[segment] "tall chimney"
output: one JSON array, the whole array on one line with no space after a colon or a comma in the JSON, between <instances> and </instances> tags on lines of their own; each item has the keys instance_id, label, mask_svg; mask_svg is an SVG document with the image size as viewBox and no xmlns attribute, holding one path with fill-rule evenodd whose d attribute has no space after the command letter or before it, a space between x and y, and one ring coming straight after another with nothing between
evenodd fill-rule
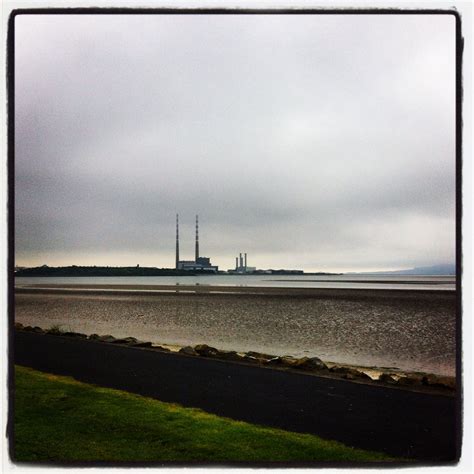
<instances>
[{"instance_id":1,"label":"tall chimney","mask_svg":"<svg viewBox=\"0 0 474 474\"><path fill-rule=\"evenodd\" d=\"M242 253L239 253L239 257L240 267L243 267L243 262Z\"/></svg>"},{"instance_id":2,"label":"tall chimney","mask_svg":"<svg viewBox=\"0 0 474 474\"><path fill-rule=\"evenodd\" d=\"M236 264L235 268L237 271L238 267L238 257L235 258Z\"/></svg>"},{"instance_id":3,"label":"tall chimney","mask_svg":"<svg viewBox=\"0 0 474 474\"><path fill-rule=\"evenodd\" d=\"M245 273L247 270L247 253L245 253L244 256L244 263Z\"/></svg>"},{"instance_id":4,"label":"tall chimney","mask_svg":"<svg viewBox=\"0 0 474 474\"><path fill-rule=\"evenodd\" d=\"M197 262L199 257L199 242L198 223L198 215L196 215L196 228L195 247L195 262Z\"/></svg>"},{"instance_id":5,"label":"tall chimney","mask_svg":"<svg viewBox=\"0 0 474 474\"><path fill-rule=\"evenodd\" d=\"M176 214L176 261L175 266L176 270L178 270L179 262L179 216L180 215Z\"/></svg>"}]
</instances>

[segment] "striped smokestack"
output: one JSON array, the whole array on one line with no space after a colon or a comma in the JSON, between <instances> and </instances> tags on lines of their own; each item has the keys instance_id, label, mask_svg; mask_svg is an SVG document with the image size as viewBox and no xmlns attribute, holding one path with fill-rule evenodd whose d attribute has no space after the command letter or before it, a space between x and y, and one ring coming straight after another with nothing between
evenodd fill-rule
<instances>
[{"instance_id":1,"label":"striped smokestack","mask_svg":"<svg viewBox=\"0 0 474 474\"><path fill-rule=\"evenodd\" d=\"M179 216L180 215L176 214L176 259L175 268L178 269L179 263Z\"/></svg>"},{"instance_id":2,"label":"striped smokestack","mask_svg":"<svg viewBox=\"0 0 474 474\"><path fill-rule=\"evenodd\" d=\"M199 257L199 240L198 221L198 215L196 215L196 227L195 246L195 262L197 262Z\"/></svg>"},{"instance_id":3,"label":"striped smokestack","mask_svg":"<svg viewBox=\"0 0 474 474\"><path fill-rule=\"evenodd\" d=\"M244 256L244 263L245 273L247 270L247 253L245 253Z\"/></svg>"}]
</instances>

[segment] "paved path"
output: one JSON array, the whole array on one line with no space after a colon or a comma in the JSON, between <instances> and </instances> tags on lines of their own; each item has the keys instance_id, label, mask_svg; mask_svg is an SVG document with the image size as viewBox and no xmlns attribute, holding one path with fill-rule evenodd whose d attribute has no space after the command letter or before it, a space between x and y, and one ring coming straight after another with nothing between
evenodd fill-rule
<instances>
[{"instance_id":1,"label":"paved path","mask_svg":"<svg viewBox=\"0 0 474 474\"><path fill-rule=\"evenodd\" d=\"M23 332L17 332L15 336L15 363L48 372L73 376L78 380L120 389L167 401L180 403L185 406L198 407L215 414L259 424L279 427L290 431L313 433L325 438L337 440L351 446L381 451L394 455L429 461L448 461L456 459L456 398L447 396L427 394L350 382L208 359L201 359L85 340Z\"/></svg>"}]
</instances>

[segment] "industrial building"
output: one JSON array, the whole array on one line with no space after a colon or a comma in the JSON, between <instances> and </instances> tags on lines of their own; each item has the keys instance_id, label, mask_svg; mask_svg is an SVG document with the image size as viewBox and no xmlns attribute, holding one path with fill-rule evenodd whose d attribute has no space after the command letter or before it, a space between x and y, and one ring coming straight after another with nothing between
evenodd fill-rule
<instances>
[{"instance_id":1,"label":"industrial building","mask_svg":"<svg viewBox=\"0 0 474 474\"><path fill-rule=\"evenodd\" d=\"M247 266L247 253L244 253L244 257L242 257L242 252L241 254L240 252L238 257L236 257L236 262L235 269L233 270L229 270L229 273L237 273L241 274L252 273L256 271L256 267L253 267Z\"/></svg>"},{"instance_id":2,"label":"industrial building","mask_svg":"<svg viewBox=\"0 0 474 474\"><path fill-rule=\"evenodd\" d=\"M179 216L177 213L176 218L176 261L175 266L176 270L195 271L199 271L213 273L218 273L218 266L214 266L212 265L209 257L203 257L199 256L199 228L198 215L196 215L195 240L195 259L191 261L192 260L180 260L179 249Z\"/></svg>"}]
</instances>

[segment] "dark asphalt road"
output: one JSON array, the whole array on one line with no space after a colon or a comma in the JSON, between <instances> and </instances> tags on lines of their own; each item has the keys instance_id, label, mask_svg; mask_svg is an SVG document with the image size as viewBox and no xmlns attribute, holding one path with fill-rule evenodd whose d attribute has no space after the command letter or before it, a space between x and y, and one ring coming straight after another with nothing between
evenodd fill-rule
<instances>
[{"instance_id":1,"label":"dark asphalt road","mask_svg":"<svg viewBox=\"0 0 474 474\"><path fill-rule=\"evenodd\" d=\"M413 392L262 368L215 360L195 358L84 340L22 332L16 332L14 343L14 363L52 373L68 375L82 381L124 390L191 407L198 407L215 414L259 424L279 427L287 430L317 434L321 437L340 441L348 445L385 452L393 455L434 462L456 460L456 401L454 397Z\"/></svg>"}]
</instances>

